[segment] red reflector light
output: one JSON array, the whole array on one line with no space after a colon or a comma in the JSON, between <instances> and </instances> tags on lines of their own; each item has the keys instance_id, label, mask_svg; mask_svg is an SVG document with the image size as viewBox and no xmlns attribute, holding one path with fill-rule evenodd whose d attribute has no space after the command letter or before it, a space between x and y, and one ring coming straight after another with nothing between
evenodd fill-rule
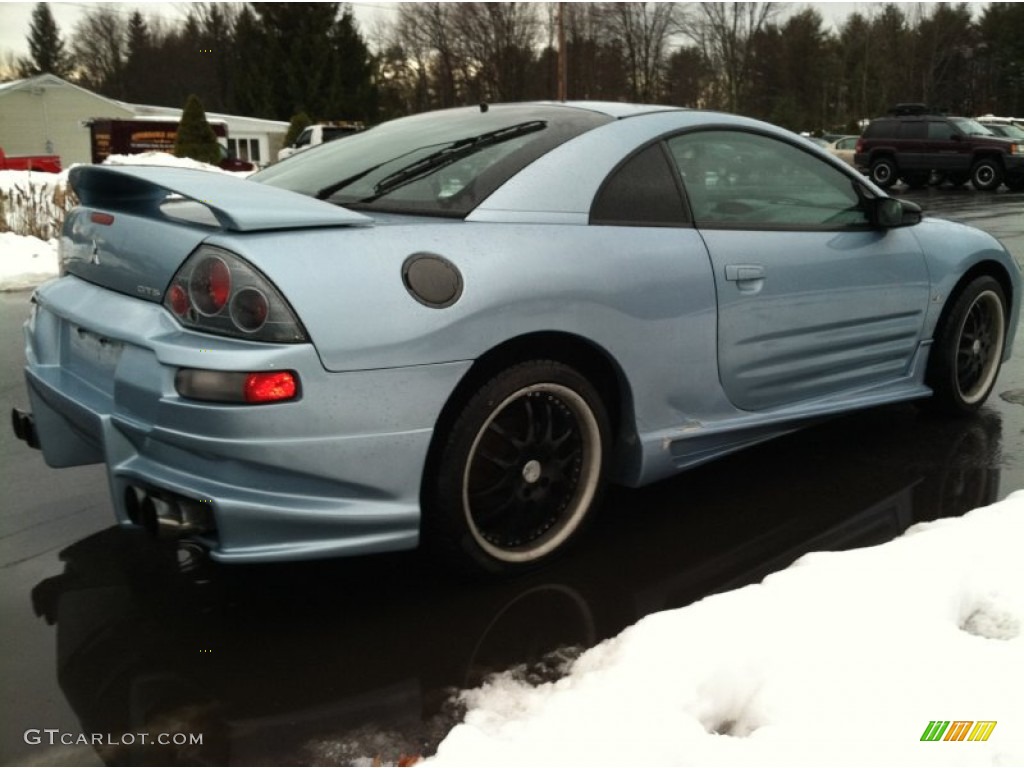
<instances>
[{"instance_id":1,"label":"red reflector light","mask_svg":"<svg viewBox=\"0 0 1024 768\"><path fill-rule=\"evenodd\" d=\"M93 223L108 226L114 223L114 216L108 213L92 212L90 218Z\"/></svg>"},{"instance_id":2,"label":"red reflector light","mask_svg":"<svg viewBox=\"0 0 1024 768\"><path fill-rule=\"evenodd\" d=\"M297 392L297 380L295 375L287 370L281 372L264 372L248 374L245 381L245 401L249 403L261 403L295 399Z\"/></svg>"},{"instance_id":3,"label":"red reflector light","mask_svg":"<svg viewBox=\"0 0 1024 768\"><path fill-rule=\"evenodd\" d=\"M187 313L190 307L188 296L184 288L177 284L174 284L169 291L169 301L172 311L180 317L184 317Z\"/></svg>"}]
</instances>

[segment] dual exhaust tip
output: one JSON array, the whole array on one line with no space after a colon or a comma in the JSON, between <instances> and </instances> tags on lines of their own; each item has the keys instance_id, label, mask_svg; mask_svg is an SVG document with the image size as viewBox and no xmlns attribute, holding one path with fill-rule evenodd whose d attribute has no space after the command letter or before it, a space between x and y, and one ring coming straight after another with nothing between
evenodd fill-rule
<instances>
[{"instance_id":1,"label":"dual exhaust tip","mask_svg":"<svg viewBox=\"0 0 1024 768\"><path fill-rule=\"evenodd\" d=\"M128 486L125 492L125 505L128 516L133 524L141 526L156 536L175 539L192 535L208 533L215 531L212 503L200 501L168 492L151 490L135 486ZM32 448L39 449L40 445L33 414L14 407L11 412L12 428L16 437Z\"/></svg>"},{"instance_id":2,"label":"dual exhaust tip","mask_svg":"<svg viewBox=\"0 0 1024 768\"><path fill-rule=\"evenodd\" d=\"M152 534L161 538L176 539L188 536L212 532L215 528L212 510L212 504L199 501L167 492L158 492L130 485L125 492L125 505L128 516L133 524L141 526Z\"/></svg>"}]
</instances>

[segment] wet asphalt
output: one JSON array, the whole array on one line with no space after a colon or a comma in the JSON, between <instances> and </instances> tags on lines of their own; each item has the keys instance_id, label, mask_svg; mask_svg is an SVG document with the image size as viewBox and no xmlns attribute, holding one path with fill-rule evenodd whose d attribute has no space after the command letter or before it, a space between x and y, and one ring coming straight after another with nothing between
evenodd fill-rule
<instances>
[{"instance_id":1,"label":"wet asphalt","mask_svg":"<svg viewBox=\"0 0 1024 768\"><path fill-rule=\"evenodd\" d=\"M528 578L505 584L469 584L455 580L414 553L277 566L217 566L191 550L153 541L141 532L114 528L104 475L98 466L52 471L4 427L0 432L0 665L1 673L0 764L350 764L364 757L392 764L405 755L429 754L461 714L453 692L478 684L491 673L514 668L528 680L553 679L566 661L649 614L758 581L807 552L882 544L916 522L955 516L1024 488L1024 338L1018 337L1015 358L1003 370L987 407L970 420L943 420L909 405L876 409L829 421L641 490L612 489L585 541L559 563ZM1024 262L1024 194L977 193L967 188L894 193L918 201L929 213L970 223L998 236ZM0 294L0 407L25 407L21 324L28 313L28 293ZM202 746L141 746L138 734L202 733ZM93 735L102 733L105 744L62 743Z\"/></svg>"}]
</instances>

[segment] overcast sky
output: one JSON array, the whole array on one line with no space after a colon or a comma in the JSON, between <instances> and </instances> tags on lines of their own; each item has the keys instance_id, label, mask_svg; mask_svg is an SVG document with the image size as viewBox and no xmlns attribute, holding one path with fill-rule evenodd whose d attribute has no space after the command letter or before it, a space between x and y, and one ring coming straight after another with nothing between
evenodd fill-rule
<instances>
[{"instance_id":1,"label":"overcast sky","mask_svg":"<svg viewBox=\"0 0 1024 768\"><path fill-rule=\"evenodd\" d=\"M18 56L28 55L27 39L34 3L0 1L0 56L11 50ZM818 9L828 23L838 24L856 9L866 12L880 3L864 2L798 2L784 4L796 9L811 7ZM182 20L187 14L188 2L154 2L150 3L119 3L111 5L123 12L126 17L136 8L140 8L145 16L157 16L169 21ZM50 4L61 33L67 39L84 12L97 3L81 2L56 2ZM396 11L396 3L390 3L385 0L377 0L373 2L351 2L364 34L368 35L376 18L387 18Z\"/></svg>"}]
</instances>

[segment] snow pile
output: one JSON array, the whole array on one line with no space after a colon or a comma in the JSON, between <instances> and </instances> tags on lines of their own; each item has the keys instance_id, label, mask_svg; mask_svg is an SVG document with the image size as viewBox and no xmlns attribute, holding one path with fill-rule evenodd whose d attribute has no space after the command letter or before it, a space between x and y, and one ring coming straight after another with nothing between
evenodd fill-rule
<instances>
[{"instance_id":1,"label":"snow pile","mask_svg":"<svg viewBox=\"0 0 1024 768\"><path fill-rule=\"evenodd\" d=\"M0 291L20 290L33 287L58 274L57 239L64 214L75 202L67 197L67 179L72 166L59 174L24 171L0 171L0 212L10 232L2 232L6 227L0 226ZM141 166L164 166L194 169L245 177L253 172L228 172L212 165L159 152L149 152L136 155L112 155L104 161L104 165Z\"/></svg>"},{"instance_id":2,"label":"snow pile","mask_svg":"<svg viewBox=\"0 0 1024 768\"><path fill-rule=\"evenodd\" d=\"M44 241L32 236L23 236L8 232L0 233L0 291L16 291L34 287L58 274L57 240Z\"/></svg>"},{"instance_id":3,"label":"snow pile","mask_svg":"<svg viewBox=\"0 0 1024 768\"><path fill-rule=\"evenodd\" d=\"M67 171L57 174L27 171L8 171L0 171L0 225L0 231L9 230L18 234L33 235L46 239L57 236L64 214L75 202L67 196Z\"/></svg>"},{"instance_id":4,"label":"snow pile","mask_svg":"<svg viewBox=\"0 0 1024 768\"><path fill-rule=\"evenodd\" d=\"M442 743L433 762L438 765L655 765L824 766L847 765L1024 765L1024 556L1024 491L1006 500L961 518L917 525L899 539L877 547L841 553L813 553L757 585L709 598L686 608L653 615L579 657L563 680L534 687L507 673L462 696L470 711ZM988 741L920 741L930 721L997 721Z\"/></svg>"},{"instance_id":5,"label":"snow pile","mask_svg":"<svg viewBox=\"0 0 1024 768\"><path fill-rule=\"evenodd\" d=\"M188 168L243 177L249 176L256 171L232 172L226 171L216 166L188 158L179 158L168 153L151 151L143 153L128 155L111 155L103 161L103 165L140 166L158 166Z\"/></svg>"}]
</instances>

